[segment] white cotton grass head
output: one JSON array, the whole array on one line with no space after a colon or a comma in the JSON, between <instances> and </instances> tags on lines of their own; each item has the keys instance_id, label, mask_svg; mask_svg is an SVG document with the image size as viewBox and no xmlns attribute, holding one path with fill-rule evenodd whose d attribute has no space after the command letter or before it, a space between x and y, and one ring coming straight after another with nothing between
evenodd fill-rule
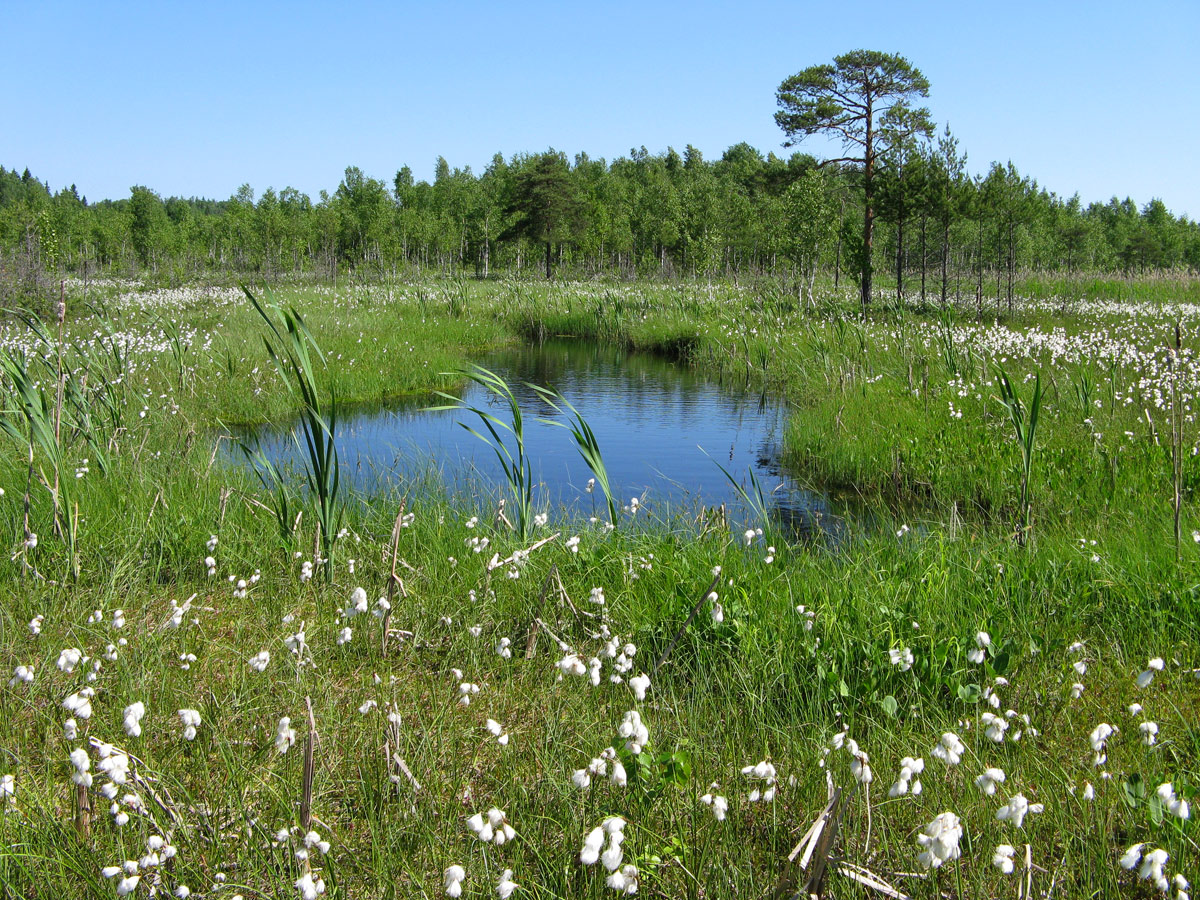
<instances>
[{"instance_id":1,"label":"white cotton grass head","mask_svg":"<svg viewBox=\"0 0 1200 900\"><path fill-rule=\"evenodd\" d=\"M1040 803L1029 803L1023 794L1018 793L996 812L996 819L1000 821L1008 821L1017 828L1022 828L1025 817L1029 814L1041 813L1045 807Z\"/></svg>"},{"instance_id":2,"label":"white cotton grass head","mask_svg":"<svg viewBox=\"0 0 1200 900\"><path fill-rule=\"evenodd\" d=\"M1169 859L1169 854L1161 848L1155 848L1143 854L1138 873L1140 879L1150 881L1163 893L1169 890L1170 884L1165 874L1165 866Z\"/></svg>"},{"instance_id":3,"label":"white cotton grass head","mask_svg":"<svg viewBox=\"0 0 1200 900\"><path fill-rule=\"evenodd\" d=\"M462 682L458 688L458 704L465 707L470 705L473 696L479 694L480 688L478 684L467 682Z\"/></svg>"},{"instance_id":4,"label":"white cotton grass head","mask_svg":"<svg viewBox=\"0 0 1200 900\"><path fill-rule=\"evenodd\" d=\"M943 812L927 825L917 839L919 846L924 848L918 856L918 861L924 868L938 868L946 862L959 858L961 851L959 845L963 832L959 818L953 812Z\"/></svg>"},{"instance_id":5,"label":"white cotton grass head","mask_svg":"<svg viewBox=\"0 0 1200 900\"><path fill-rule=\"evenodd\" d=\"M1006 779L1006 774L1002 769L994 767L989 767L980 775L976 777L975 783L982 793L988 796L994 795L998 785L1003 783Z\"/></svg>"},{"instance_id":6,"label":"white cotton grass head","mask_svg":"<svg viewBox=\"0 0 1200 900\"><path fill-rule=\"evenodd\" d=\"M924 771L925 765L923 758L904 757L901 761L901 768L897 780L889 790L889 796L894 798L908 794L917 795L921 794L922 788L920 780L916 777Z\"/></svg>"},{"instance_id":7,"label":"white cotton grass head","mask_svg":"<svg viewBox=\"0 0 1200 900\"><path fill-rule=\"evenodd\" d=\"M623 787L627 786L628 780L626 769L620 759L615 756L615 750L611 761L610 781L615 785L619 787Z\"/></svg>"},{"instance_id":8,"label":"white cotton grass head","mask_svg":"<svg viewBox=\"0 0 1200 900\"><path fill-rule=\"evenodd\" d=\"M468 818L466 822L468 828L481 842L502 845L515 838L516 832L508 821L505 812L497 808L492 808L485 814L475 814Z\"/></svg>"},{"instance_id":9,"label":"white cotton grass head","mask_svg":"<svg viewBox=\"0 0 1200 900\"><path fill-rule=\"evenodd\" d=\"M1107 723L1100 723L1089 735L1089 742L1094 754L1092 763L1096 766L1101 766L1107 761L1106 742L1112 735L1118 732L1117 728Z\"/></svg>"},{"instance_id":10,"label":"white cotton grass head","mask_svg":"<svg viewBox=\"0 0 1200 900\"><path fill-rule=\"evenodd\" d=\"M1004 874L1011 874L1014 870L1015 866L1014 861L1015 849L1012 845L1002 844L997 846L994 852L992 860L992 864Z\"/></svg>"},{"instance_id":11,"label":"white cotton grass head","mask_svg":"<svg viewBox=\"0 0 1200 900\"><path fill-rule=\"evenodd\" d=\"M146 712L144 704L140 701L138 701L125 707L123 714L123 727L125 732L129 737L134 738L139 737L142 732L142 727L140 723Z\"/></svg>"},{"instance_id":12,"label":"white cotton grass head","mask_svg":"<svg viewBox=\"0 0 1200 900\"><path fill-rule=\"evenodd\" d=\"M280 755L285 754L296 742L297 737L295 729L290 727L291 720L289 716L281 717L277 725L275 739L275 748Z\"/></svg>"},{"instance_id":13,"label":"white cotton grass head","mask_svg":"<svg viewBox=\"0 0 1200 900\"><path fill-rule=\"evenodd\" d=\"M959 737L954 732L945 732L941 737L938 743L930 752L933 757L940 760L950 767L959 764L965 751L965 746Z\"/></svg>"},{"instance_id":14,"label":"white cotton grass head","mask_svg":"<svg viewBox=\"0 0 1200 900\"><path fill-rule=\"evenodd\" d=\"M85 720L91 717L93 710L90 695L84 691L80 691L72 694L65 698L62 704L63 708L67 710L76 718Z\"/></svg>"},{"instance_id":15,"label":"white cotton grass head","mask_svg":"<svg viewBox=\"0 0 1200 900\"><path fill-rule=\"evenodd\" d=\"M494 719L488 718L485 723L485 727L488 732L496 738L498 744L505 747L509 742L509 736L504 730L502 725Z\"/></svg>"},{"instance_id":16,"label":"white cotton grass head","mask_svg":"<svg viewBox=\"0 0 1200 900\"><path fill-rule=\"evenodd\" d=\"M186 740L190 741L194 740L197 735L197 729L201 724L201 714L195 709L180 708L178 712L179 719L184 727L183 736Z\"/></svg>"},{"instance_id":17,"label":"white cotton grass head","mask_svg":"<svg viewBox=\"0 0 1200 900\"><path fill-rule=\"evenodd\" d=\"M619 736L627 741L625 746L628 751L636 756L640 753L649 740L649 733L639 714L636 710L629 710L624 716L618 731Z\"/></svg>"},{"instance_id":18,"label":"white cotton grass head","mask_svg":"<svg viewBox=\"0 0 1200 900\"><path fill-rule=\"evenodd\" d=\"M605 839L605 833L603 828L598 826L590 831L585 837L580 853L580 861L582 865L588 866L596 864L599 860Z\"/></svg>"},{"instance_id":19,"label":"white cotton grass head","mask_svg":"<svg viewBox=\"0 0 1200 900\"><path fill-rule=\"evenodd\" d=\"M500 900L507 900L519 886L516 882L512 880L513 872L511 869L505 869L502 873L496 887L496 893Z\"/></svg>"},{"instance_id":20,"label":"white cotton grass head","mask_svg":"<svg viewBox=\"0 0 1200 900\"><path fill-rule=\"evenodd\" d=\"M889 659L891 664L899 669L899 671L904 672L911 670L914 662L914 656L910 648L906 647L894 648L889 650Z\"/></svg>"},{"instance_id":21,"label":"white cotton grass head","mask_svg":"<svg viewBox=\"0 0 1200 900\"><path fill-rule=\"evenodd\" d=\"M81 787L90 788L93 783L93 777L90 773L91 761L85 748L75 748L69 755L70 761L75 770L72 774L72 781Z\"/></svg>"},{"instance_id":22,"label":"white cotton grass head","mask_svg":"<svg viewBox=\"0 0 1200 900\"><path fill-rule=\"evenodd\" d=\"M624 860L622 846L624 839L624 833L620 830L608 832L609 844L601 855L601 862L605 869L610 872L616 871L621 865Z\"/></svg>"},{"instance_id":23,"label":"white cotton grass head","mask_svg":"<svg viewBox=\"0 0 1200 900\"><path fill-rule=\"evenodd\" d=\"M1188 801L1177 797L1172 782L1163 782L1156 790L1156 794L1166 810L1173 815L1181 819L1186 820L1190 818L1190 807Z\"/></svg>"},{"instance_id":24,"label":"white cotton grass head","mask_svg":"<svg viewBox=\"0 0 1200 900\"><path fill-rule=\"evenodd\" d=\"M977 647L969 650L967 654L968 661L974 664L982 664L986 658L986 651L982 648Z\"/></svg>"},{"instance_id":25,"label":"white cotton grass head","mask_svg":"<svg viewBox=\"0 0 1200 900\"><path fill-rule=\"evenodd\" d=\"M444 880L445 892L448 897L457 898L461 896L466 875L465 869L460 865L455 864L446 868L444 872Z\"/></svg>"},{"instance_id":26,"label":"white cotton grass head","mask_svg":"<svg viewBox=\"0 0 1200 900\"><path fill-rule=\"evenodd\" d=\"M638 892L638 870L635 864L626 864L618 871L613 872L606 878L606 885L612 890L632 896Z\"/></svg>"},{"instance_id":27,"label":"white cotton grass head","mask_svg":"<svg viewBox=\"0 0 1200 900\"><path fill-rule=\"evenodd\" d=\"M756 764L745 766L741 771L742 775L752 782L761 782L761 786L755 786L748 795L749 802L761 802L768 803L774 800L777 786L777 771L773 763L768 760L763 760Z\"/></svg>"},{"instance_id":28,"label":"white cotton grass head","mask_svg":"<svg viewBox=\"0 0 1200 900\"><path fill-rule=\"evenodd\" d=\"M314 900L325 893L326 887L324 881L319 876L315 878L311 872L305 872L294 884L295 888L300 892L301 900Z\"/></svg>"},{"instance_id":29,"label":"white cotton grass head","mask_svg":"<svg viewBox=\"0 0 1200 900\"><path fill-rule=\"evenodd\" d=\"M642 673L629 679L629 687L633 690L635 697L639 702L645 700L646 693L650 686L650 678L646 673Z\"/></svg>"}]
</instances>

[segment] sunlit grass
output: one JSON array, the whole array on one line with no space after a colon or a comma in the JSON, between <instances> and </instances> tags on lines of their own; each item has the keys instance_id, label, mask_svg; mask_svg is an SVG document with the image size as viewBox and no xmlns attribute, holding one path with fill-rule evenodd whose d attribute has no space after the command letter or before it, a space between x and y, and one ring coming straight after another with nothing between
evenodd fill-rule
<instances>
[{"instance_id":1,"label":"sunlit grass","mask_svg":"<svg viewBox=\"0 0 1200 900\"><path fill-rule=\"evenodd\" d=\"M101 433L110 466L72 481L80 519L74 560L53 533L53 498L30 491L36 576L8 557L0 574L0 775L12 775L12 796L0 795L0 883L14 895L115 896L128 874L102 870L137 862L133 897L188 886L194 896L296 896L322 881L329 897L443 896L446 867L464 867L463 896L490 897L507 868L521 897L615 896L603 866L579 863L585 837L609 815L626 819L623 864L635 864L644 896L766 896L788 869L787 855L827 803L826 772L846 794L838 852L912 896L1011 896L1027 876L1038 894L1078 897L1157 890L1118 863L1132 843L1167 851L1166 874L1197 875L1196 829L1155 792L1163 784L1193 802L1200 773L1199 546L1188 540L1175 562L1166 404L1194 402L1188 317L1181 367L1168 371L1163 351L1177 315L1091 310L1060 321L1068 335L1096 335L1094 358L1026 331L975 330L970 308L951 315L957 373L946 369L937 318L883 307L870 322L855 319L856 298L828 295L816 316L780 296L733 285L458 285L280 290L303 317L346 399L455 388L440 372L461 370L479 350L543 332L584 335L659 350L737 386L780 392L792 406L789 461L814 483L850 485L869 499L872 515L837 543L789 544L675 524L609 531L580 514L529 524L525 538L495 521L495 494L403 492L348 498L330 584L302 576L316 558L314 517L306 514L284 535L255 476L213 452L218 421L283 421L294 409L261 344L262 320L235 296L207 292L111 301L103 320L76 309L67 325L75 341L122 354L123 410ZM1039 371L1044 391L1029 487L1035 508L1028 547L1011 539L1020 512L1023 457L988 364L997 361L1025 397ZM13 555L22 550L27 447L13 445L0 464L0 523ZM917 834L945 811L962 822L961 856L928 873L919 868ZM299 827L309 703L315 724L312 847ZM109 799L96 738L129 752L133 776ZM480 842L467 818L503 809L517 836L501 846ZM86 829L79 826L71 750L84 747L94 780ZM650 731L644 759L633 762L617 729L634 709ZM768 761L778 774L773 800L753 802L745 767ZM92 714L65 737L63 700L92 687ZM922 792L888 795L906 757L923 758ZM1042 808L1017 827L995 816L1018 793ZM1195 456L1184 456L1184 535L1194 527ZM70 474L89 451L83 434L65 435L61 470ZM948 731L962 740L962 761L949 766L931 753ZM1046 332L1061 323L1051 307L1027 303L1020 312ZM1102 722L1116 726L1100 766L1090 736ZM982 793L975 778L996 766L1007 774L994 796ZM571 776L599 758L610 765L582 791ZM37 343L10 327L5 344L29 360ZM144 859L158 834L178 851L170 862ZM141 736L124 732L124 709L144 703ZM652 667L700 599L701 607L659 670ZM860 891L834 867L827 886L831 897ZM999 844L1015 847L1012 875L992 865ZM181 708L201 713L194 741L185 740ZM67 673L56 663L70 647L90 658ZM275 742L286 715L297 741L281 754ZM608 747L635 777L614 785ZM726 797L729 815L719 822L702 795ZM1004 718L1001 742L988 738L986 713ZM651 684L640 701L628 681L645 672ZM1075 387L1087 375L1087 416ZM1188 409L1184 446L1198 438ZM263 672L249 664L263 650L271 656ZM22 421L10 392L4 415Z\"/></svg>"}]
</instances>

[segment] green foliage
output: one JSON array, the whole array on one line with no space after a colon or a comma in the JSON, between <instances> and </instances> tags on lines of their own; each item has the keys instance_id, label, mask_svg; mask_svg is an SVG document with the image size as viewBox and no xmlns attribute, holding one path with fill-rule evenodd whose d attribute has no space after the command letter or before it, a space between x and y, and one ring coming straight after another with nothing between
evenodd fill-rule
<instances>
[{"instance_id":1,"label":"green foliage","mask_svg":"<svg viewBox=\"0 0 1200 900\"><path fill-rule=\"evenodd\" d=\"M609 523L615 527L618 521L616 501L613 495L606 466L595 433L582 415L560 392L541 386L529 385L550 406L561 413L565 410L571 417L570 424L547 418L540 419L545 423L569 429L575 442L580 455L592 473L605 498L609 514Z\"/></svg>"},{"instance_id":2,"label":"green foliage","mask_svg":"<svg viewBox=\"0 0 1200 900\"><path fill-rule=\"evenodd\" d=\"M572 178L566 158L560 153L549 151L533 158L516 170L511 180L506 205L506 214L512 219L506 234L511 237L521 237L545 246L545 273L547 278L552 277L552 249L554 244L577 238L586 227L585 211Z\"/></svg>"},{"instance_id":3,"label":"green foliage","mask_svg":"<svg viewBox=\"0 0 1200 900\"><path fill-rule=\"evenodd\" d=\"M476 414L490 436L483 435L464 422L458 423L467 431L477 437L493 449L503 472L516 519L512 526L520 540L527 540L533 524L532 499L533 480L530 462L525 448L523 415L516 397L504 379L483 367L475 366L471 370L444 374L463 377L477 384L503 401L509 411L509 421L505 422L485 410L469 405L462 399L441 391L436 394L453 402L449 405L430 407L433 411L463 410ZM511 435L511 442L500 433Z\"/></svg>"},{"instance_id":4,"label":"green foliage","mask_svg":"<svg viewBox=\"0 0 1200 900\"><path fill-rule=\"evenodd\" d=\"M829 135L841 141L848 155L832 161L862 164L864 218L861 295L864 310L872 301L872 253L875 210L873 192L880 147L886 140L897 146L918 135L930 136L933 128L928 109L910 106L912 98L929 96L929 81L901 55L858 50L837 56L832 64L812 66L782 81L776 94L779 110L774 118L791 142L817 134Z\"/></svg>"},{"instance_id":5,"label":"green foliage","mask_svg":"<svg viewBox=\"0 0 1200 900\"><path fill-rule=\"evenodd\" d=\"M1154 891L1115 863L1133 842L1162 848L1186 875L1195 831L1162 801L1161 784L1194 803L1200 746L1195 729L1199 558L1188 541L1176 566L1162 509L1163 458L1137 408L1120 402L1146 373L1137 367L1004 351L1006 372L1038 462L1038 546L1018 549L1011 540L1012 415L979 365L959 365L961 384L919 377L944 325L927 311L880 305L881 322L854 320L855 297L826 290L815 310L754 286L716 284L521 285L465 284L470 316L454 317L443 284L428 284L425 304L406 286L342 286L335 292L289 288L285 300L312 338L309 363L338 359L338 398L450 385L437 375L524 328L600 330L625 345L660 348L716 380L767 385L792 404L787 453L811 480L852 474L870 506L837 542L784 545L770 564L718 528L699 532L683 520L602 534L580 525L577 555L552 541L531 555L519 580L498 577L463 547L467 517L488 499L399 489L346 504L343 523L359 541L355 574L339 566L332 583L299 583L292 558L271 551L279 520L257 502L253 475L217 456L206 440L220 412L267 420L305 402L254 350L264 331L284 362L291 332L269 303L224 302L200 291L170 295L182 334L195 334L185 392L155 309L115 303L105 318L129 342L111 347L97 315L81 309L62 343L66 371L79 373L80 402L111 372L122 419L112 434L97 404L92 423L109 454L110 476L73 482L87 525L78 535L79 580L25 578L18 564L0 569L0 654L38 675L3 690L0 721L14 794L0 798L0 882L19 896L113 894L100 869L141 854L147 835L168 832L179 856L154 870L161 892L209 883L219 870L245 895L290 896L307 865L344 897L439 894L448 862L468 868L467 892L487 892L504 866L531 896L603 896L605 873L578 863L583 836L609 815L626 818L625 861L639 865L642 894L756 897L770 894L789 851L827 799L826 777L852 788L849 753L828 748L845 726L876 774L870 789L846 790L839 859L884 873L913 871L919 830L939 811L955 810L967 830L955 875L900 881L905 893L1003 896L1015 888L990 862L994 846L1020 838L1031 846L1033 890L1071 899ZM627 684L558 676L556 637L584 658L604 656L597 623L638 646L632 675L651 661L693 600L681 586L709 585L717 565L725 621L694 620L638 705L651 738L637 758L623 755L613 730L634 703ZM99 770L87 840L72 826L69 751L111 741L131 753L130 791L150 801L121 829L102 814ZM296 822L303 748L278 753L273 740L281 715L302 732L309 700L317 727L314 827L334 848L303 863L275 834ZM392 593L391 629L412 637L384 648L379 619L357 617L352 642L337 643L345 602L357 586L377 597L391 581L394 555L403 586ZM1120 333L1117 319L1022 302L1014 316L1034 325ZM0 523L19 533L27 460L16 452L0 457ZM519 836L504 848L483 845L463 829L463 816L503 807ZM20 323L26 365L46 416L57 358ZM626 788L597 777L581 792L568 775L611 745L628 772ZM63 697L94 684L94 713L71 743L62 738ZM904 756L926 758L923 793L883 798ZM774 800L751 804L743 768L761 759L779 768ZM959 359L984 341L967 305L949 304ZM1174 334L1147 306L1137 308L1136 346L1148 353ZM1019 792L1045 807L1018 831L995 818L998 805ZM1017 715L1003 743L987 739L982 718L996 697ZM30 438L20 393L5 375L3 404L25 450ZM496 655L501 637L522 646L536 615L546 627L531 659ZM117 659L69 674L53 664L61 647L103 660L110 642ZM928 754L946 730L963 737L963 764L950 769ZM1087 739L1098 721L1117 722L1100 779ZM1159 744L1145 746L1127 709L1135 699L1162 729ZM988 765L1008 772L1001 795L984 797L971 781ZM63 542L46 538L32 557L48 576L67 554ZM146 729L138 739L121 733L121 709L145 701ZM1091 381L1096 435L1079 427L1081 371ZM183 741L175 709L200 708L204 717L195 742ZM281 643L303 627L315 665L302 665ZM1033 444L1030 389L1018 386L1036 370L1044 387ZM1135 687L1136 671L1153 655L1169 661L1151 685ZM68 460L85 446L74 410L64 418ZM1101 449L1120 465L1114 501L1106 498ZM215 579L200 564L209 534L220 534ZM579 600L599 585L609 594L602 618ZM726 822L698 799L705 793L729 798ZM986 660L969 660L979 629L992 635ZM482 685L468 710L458 705L458 682ZM130 620L119 648L109 623L116 607ZM240 598L224 582L262 569ZM482 726L490 716L513 738L502 746ZM82 349L95 339L93 370L83 386ZM271 648L268 672L253 672L246 659ZM888 654L905 646L916 660L902 672ZM31 515L49 517L50 500L36 489ZM400 501L414 519L390 539ZM859 890L832 870L829 894ZM44 613L44 633L32 639L24 624ZM563 581L540 607L538 585ZM164 626L195 595L180 628ZM422 785L415 793L395 755Z\"/></svg>"},{"instance_id":6,"label":"green foliage","mask_svg":"<svg viewBox=\"0 0 1200 900\"><path fill-rule=\"evenodd\" d=\"M997 364L994 368L1001 400L1007 409L1014 434L1021 451L1021 463L1020 526L1017 539L1023 544L1028 538L1031 526L1032 514L1030 494L1030 484L1036 435L1043 396L1040 373L1036 375L1032 392L1027 403L1020 396L1003 368Z\"/></svg>"},{"instance_id":7,"label":"green foliage","mask_svg":"<svg viewBox=\"0 0 1200 900\"><path fill-rule=\"evenodd\" d=\"M268 293L268 303L263 305L248 287L242 287L245 295L269 330L269 335L263 336L263 343L287 392L300 403L300 421L305 463L306 482L320 529L323 568L327 582L333 580L333 549L340 535L344 504L340 496L340 471L336 441L338 406L336 387L331 381L328 387L328 401L317 380L317 370L313 357L323 364L326 358L296 308L282 309ZM286 486L273 466L266 470L275 488L275 511L282 538L289 534L283 520L290 510ZM243 452L257 461L261 454L243 444Z\"/></svg>"}]
</instances>

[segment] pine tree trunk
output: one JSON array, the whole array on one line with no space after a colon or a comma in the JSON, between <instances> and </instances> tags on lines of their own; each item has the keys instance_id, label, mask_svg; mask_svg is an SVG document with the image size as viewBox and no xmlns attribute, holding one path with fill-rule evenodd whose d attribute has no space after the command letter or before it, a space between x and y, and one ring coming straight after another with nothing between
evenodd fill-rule
<instances>
[{"instance_id":1,"label":"pine tree trunk","mask_svg":"<svg viewBox=\"0 0 1200 900\"><path fill-rule=\"evenodd\" d=\"M944 224L942 248L941 261L941 301L943 308L946 304L948 288L947 278L948 274L949 238L949 228L948 223Z\"/></svg>"},{"instance_id":2,"label":"pine tree trunk","mask_svg":"<svg viewBox=\"0 0 1200 900\"><path fill-rule=\"evenodd\" d=\"M873 201L874 154L873 141L873 102L868 94L866 105L866 131L864 149L864 236L863 250L864 254L861 289L863 312L870 306L872 292L872 271L873 225L874 218Z\"/></svg>"},{"instance_id":3,"label":"pine tree trunk","mask_svg":"<svg viewBox=\"0 0 1200 900\"><path fill-rule=\"evenodd\" d=\"M922 213L920 233L921 279L921 290L920 295L922 304L924 304L926 297L926 237L927 217Z\"/></svg>"}]
</instances>

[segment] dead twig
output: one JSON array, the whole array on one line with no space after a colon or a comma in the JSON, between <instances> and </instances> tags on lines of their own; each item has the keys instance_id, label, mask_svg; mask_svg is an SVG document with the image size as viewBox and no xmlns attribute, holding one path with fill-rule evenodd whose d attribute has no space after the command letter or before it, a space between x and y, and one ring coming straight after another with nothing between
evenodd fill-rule
<instances>
[{"instance_id":1,"label":"dead twig","mask_svg":"<svg viewBox=\"0 0 1200 900\"><path fill-rule=\"evenodd\" d=\"M687 617L655 664L652 671L656 673L669 656L677 642L681 638L688 626L698 613L703 604L716 589L720 581L720 574L716 574L707 589L703 592Z\"/></svg>"},{"instance_id":2,"label":"dead twig","mask_svg":"<svg viewBox=\"0 0 1200 900\"><path fill-rule=\"evenodd\" d=\"M908 896L881 879L876 875L863 867L844 862L839 864L837 870L839 874L863 886L876 891L896 900L911 900Z\"/></svg>"},{"instance_id":3,"label":"dead twig","mask_svg":"<svg viewBox=\"0 0 1200 900\"><path fill-rule=\"evenodd\" d=\"M524 557L539 549L543 546L555 540L560 536L559 531L548 537L540 540L529 546L527 549L514 551L512 555L500 561L498 553L494 554L492 558L487 565L487 570L490 572L505 565L514 564L519 556Z\"/></svg>"},{"instance_id":4,"label":"dead twig","mask_svg":"<svg viewBox=\"0 0 1200 900\"><path fill-rule=\"evenodd\" d=\"M75 785L75 826L81 840L85 841L90 837L91 817L91 802L86 787L82 785Z\"/></svg>"},{"instance_id":5,"label":"dead twig","mask_svg":"<svg viewBox=\"0 0 1200 900\"><path fill-rule=\"evenodd\" d=\"M310 827L312 816L313 781L315 772L315 746L317 739L317 734L314 715L310 698L306 696L306 702L309 728L306 741L302 781L302 795L299 813L301 827L306 833Z\"/></svg>"},{"instance_id":6,"label":"dead twig","mask_svg":"<svg viewBox=\"0 0 1200 900\"><path fill-rule=\"evenodd\" d=\"M396 573L396 568L398 561L398 546L403 525L406 500L402 500L392 529L390 562L391 566L387 589L387 597L388 607L383 617L381 640L381 655L386 656L387 652L390 621L393 603L397 594L403 597L408 598L403 582Z\"/></svg>"},{"instance_id":7,"label":"dead twig","mask_svg":"<svg viewBox=\"0 0 1200 900\"><path fill-rule=\"evenodd\" d=\"M541 616L543 612L552 581L557 572L557 564L553 564L543 583L534 619L527 639L525 651L525 659L532 659L535 653Z\"/></svg>"},{"instance_id":8,"label":"dead twig","mask_svg":"<svg viewBox=\"0 0 1200 900\"><path fill-rule=\"evenodd\" d=\"M792 900L799 897L820 896L832 849L836 842L841 816L840 809L841 789L834 787L827 805L787 857L796 866L787 866L776 886L773 896L776 900ZM802 890L798 884L798 872L807 870L814 857L816 861Z\"/></svg>"}]
</instances>

